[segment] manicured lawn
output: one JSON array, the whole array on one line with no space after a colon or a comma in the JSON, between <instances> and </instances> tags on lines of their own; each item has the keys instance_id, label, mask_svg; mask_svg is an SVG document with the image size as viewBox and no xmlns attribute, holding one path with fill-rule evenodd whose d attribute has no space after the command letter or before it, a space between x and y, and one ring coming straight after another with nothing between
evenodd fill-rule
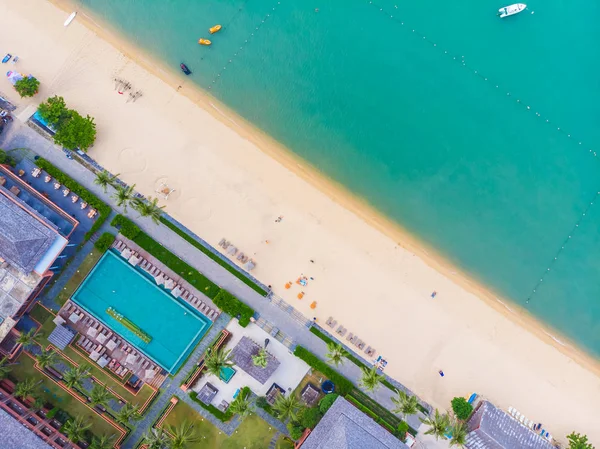
<instances>
[{"instance_id":1,"label":"manicured lawn","mask_svg":"<svg viewBox=\"0 0 600 449\"><path fill-rule=\"evenodd\" d=\"M84 260L76 272L66 284L62 291L58 295L56 298L56 302L62 306L68 300L91 270L103 254L103 252L94 247Z\"/></svg>"},{"instance_id":2,"label":"manicured lawn","mask_svg":"<svg viewBox=\"0 0 600 449\"><path fill-rule=\"evenodd\" d=\"M201 440L197 443L188 445L187 449L264 449L268 448L271 440L276 432L276 430L271 428L268 424L255 414L248 416L233 435L229 437L224 434L201 416L193 409L186 404L180 401L170 413L162 425L172 425L177 426L182 422L187 421L194 424L197 434L201 436Z\"/></svg>"},{"instance_id":3,"label":"manicured lawn","mask_svg":"<svg viewBox=\"0 0 600 449\"><path fill-rule=\"evenodd\" d=\"M276 449L294 449L294 443L293 443L288 439L287 439L283 436L282 436L277 440Z\"/></svg>"},{"instance_id":4,"label":"manicured lawn","mask_svg":"<svg viewBox=\"0 0 600 449\"><path fill-rule=\"evenodd\" d=\"M38 387L38 392L43 400L56 406L68 413L71 417L83 416L86 422L91 424L91 432L98 436L103 434L112 435L116 438L119 434L116 429L89 408L60 387L46 376L38 371L34 367L34 360L23 352L17 359L18 364L12 367L10 377L18 381L30 378L41 382Z\"/></svg>"},{"instance_id":5,"label":"manicured lawn","mask_svg":"<svg viewBox=\"0 0 600 449\"><path fill-rule=\"evenodd\" d=\"M69 345L63 352L67 357L79 365L86 362L91 368L92 375L101 382L106 384L115 392L129 402L140 407L146 402L153 392L149 386L145 385L140 390L137 395L133 394L120 383L117 379L101 368L88 358L82 355ZM30 316L43 324L40 331L43 336L38 342L45 348L49 343L46 339L50 334L56 325L52 322L55 316L38 304L30 311Z\"/></svg>"}]
</instances>

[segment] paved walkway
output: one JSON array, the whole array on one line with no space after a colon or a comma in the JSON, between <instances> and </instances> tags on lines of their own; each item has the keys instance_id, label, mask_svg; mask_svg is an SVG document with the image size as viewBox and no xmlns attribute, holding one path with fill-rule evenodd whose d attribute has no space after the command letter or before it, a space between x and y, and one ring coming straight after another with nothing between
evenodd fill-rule
<instances>
[{"instance_id":1,"label":"paved walkway","mask_svg":"<svg viewBox=\"0 0 600 449\"><path fill-rule=\"evenodd\" d=\"M298 344L305 347L324 361L327 353L327 345L282 309L271 304L270 300L260 295L192 245L164 225L157 225L148 218L135 217L136 213L131 211L129 216L133 218L142 230L210 279L236 296L253 308L261 317L275 324ZM27 126L14 121L8 132L9 137L3 135L5 150L20 147L30 148L76 180L118 211L122 213L122 208L117 207L111 196L114 191L110 186L106 194L101 187L94 184L95 175L81 164L65 157L64 153ZM395 394L382 385L377 391L366 393L387 409L392 410L394 405L390 398ZM348 360L337 369L357 385L361 376L360 368ZM410 415L406 421L417 430L421 424L418 415ZM158 402L149 412L147 416L158 410L162 410ZM170 395L166 394L161 397L163 401L168 401ZM0 146L4 143L0 140Z\"/></svg>"}]
</instances>

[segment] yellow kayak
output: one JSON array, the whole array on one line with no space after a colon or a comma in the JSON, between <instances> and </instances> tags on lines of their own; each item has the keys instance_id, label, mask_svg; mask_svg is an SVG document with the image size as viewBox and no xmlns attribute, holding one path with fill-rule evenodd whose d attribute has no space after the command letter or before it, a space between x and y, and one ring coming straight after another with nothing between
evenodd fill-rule
<instances>
[{"instance_id":1,"label":"yellow kayak","mask_svg":"<svg viewBox=\"0 0 600 449\"><path fill-rule=\"evenodd\" d=\"M209 29L210 34L213 34L221 30L222 26L220 25L215 25Z\"/></svg>"},{"instance_id":2,"label":"yellow kayak","mask_svg":"<svg viewBox=\"0 0 600 449\"><path fill-rule=\"evenodd\" d=\"M199 44L208 46L211 45L211 41L207 39L202 38L198 40L198 42Z\"/></svg>"}]
</instances>

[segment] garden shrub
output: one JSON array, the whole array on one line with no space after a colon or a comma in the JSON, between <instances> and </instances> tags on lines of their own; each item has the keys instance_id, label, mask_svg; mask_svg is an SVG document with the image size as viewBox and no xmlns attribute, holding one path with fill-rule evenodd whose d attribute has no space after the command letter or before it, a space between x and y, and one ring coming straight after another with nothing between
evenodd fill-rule
<instances>
[{"instance_id":1,"label":"garden shrub","mask_svg":"<svg viewBox=\"0 0 600 449\"><path fill-rule=\"evenodd\" d=\"M188 394L193 400L206 410L211 413L214 417L223 422L227 422L232 418L233 414L229 409L225 412L223 412L212 405L208 405L203 402L197 398L197 393L193 391Z\"/></svg>"},{"instance_id":2,"label":"garden shrub","mask_svg":"<svg viewBox=\"0 0 600 449\"><path fill-rule=\"evenodd\" d=\"M473 409L472 405L463 397L454 397L451 402L452 409L455 415L459 420L466 421L472 413Z\"/></svg>"},{"instance_id":3,"label":"garden shrub","mask_svg":"<svg viewBox=\"0 0 600 449\"><path fill-rule=\"evenodd\" d=\"M14 87L16 91L17 91L21 98L31 97L38 93L40 82L33 76L30 75L24 78L23 78L15 83Z\"/></svg>"},{"instance_id":4,"label":"garden shrub","mask_svg":"<svg viewBox=\"0 0 600 449\"><path fill-rule=\"evenodd\" d=\"M98 249L103 252L107 251L115 241L115 237L114 235L107 232L106 232L101 235L101 236L94 244L94 246Z\"/></svg>"},{"instance_id":5,"label":"garden shrub","mask_svg":"<svg viewBox=\"0 0 600 449\"><path fill-rule=\"evenodd\" d=\"M120 214L115 216L111 222L112 226L118 229L121 234L131 240L135 239L141 231L139 227L130 219Z\"/></svg>"},{"instance_id":6,"label":"garden shrub","mask_svg":"<svg viewBox=\"0 0 600 449\"><path fill-rule=\"evenodd\" d=\"M88 240L100 227L108 217L112 210L109 206L80 184L57 168L48 161L42 158L37 158L35 162L37 166L46 172L55 179L76 194L90 206L98 211L99 215L92 227L85 235L85 240Z\"/></svg>"},{"instance_id":7,"label":"garden shrub","mask_svg":"<svg viewBox=\"0 0 600 449\"><path fill-rule=\"evenodd\" d=\"M8 165L12 167L13 167L17 164L16 163L15 159L7 154L4 150L0 149L0 164Z\"/></svg>"},{"instance_id":8,"label":"garden shrub","mask_svg":"<svg viewBox=\"0 0 600 449\"><path fill-rule=\"evenodd\" d=\"M307 363L311 367L327 376L335 385L335 387L340 395L346 395L352 391L353 385L351 381L343 376L333 369L326 363L321 360L316 356L305 348L298 345L294 351L294 355Z\"/></svg>"},{"instance_id":9,"label":"garden shrub","mask_svg":"<svg viewBox=\"0 0 600 449\"><path fill-rule=\"evenodd\" d=\"M48 419L53 419L56 415L60 409L58 407L54 407L46 415Z\"/></svg>"},{"instance_id":10,"label":"garden shrub","mask_svg":"<svg viewBox=\"0 0 600 449\"><path fill-rule=\"evenodd\" d=\"M289 432L290 436L293 440L297 440L301 438L305 428L300 424L296 422L290 422L287 424L287 428Z\"/></svg>"},{"instance_id":11,"label":"garden shrub","mask_svg":"<svg viewBox=\"0 0 600 449\"><path fill-rule=\"evenodd\" d=\"M339 395L335 393L331 393L333 394L329 394L322 398L319 402L319 408L320 412L324 415L329 409L333 404L338 397Z\"/></svg>"},{"instance_id":12,"label":"garden shrub","mask_svg":"<svg viewBox=\"0 0 600 449\"><path fill-rule=\"evenodd\" d=\"M249 324L251 318L254 314L254 310L238 299L226 290L221 289L217 295L213 299L214 304L226 313L234 317L239 317L239 322L240 326L245 327Z\"/></svg>"},{"instance_id":13,"label":"garden shrub","mask_svg":"<svg viewBox=\"0 0 600 449\"><path fill-rule=\"evenodd\" d=\"M397 431L400 437L404 440L405 438L406 433L408 432L409 426L405 421L401 421L399 425L398 423L397 430Z\"/></svg>"},{"instance_id":14,"label":"garden shrub","mask_svg":"<svg viewBox=\"0 0 600 449\"><path fill-rule=\"evenodd\" d=\"M80 149L85 151L92 146L96 138L96 126L93 119L89 116L83 117L76 111L67 108L64 99L58 96L54 96L41 103L38 108L38 111L43 120L56 129L56 133L53 136L55 143L71 150Z\"/></svg>"},{"instance_id":15,"label":"garden shrub","mask_svg":"<svg viewBox=\"0 0 600 449\"><path fill-rule=\"evenodd\" d=\"M322 417L323 416L320 411L318 407L311 408L304 408L300 416L300 424L306 428L314 429Z\"/></svg>"}]
</instances>

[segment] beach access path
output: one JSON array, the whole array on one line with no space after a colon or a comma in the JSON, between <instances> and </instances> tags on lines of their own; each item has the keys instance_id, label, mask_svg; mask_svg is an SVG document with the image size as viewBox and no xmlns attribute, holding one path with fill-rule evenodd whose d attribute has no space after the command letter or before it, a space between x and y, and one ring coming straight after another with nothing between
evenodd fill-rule
<instances>
[{"instance_id":1,"label":"beach access path","mask_svg":"<svg viewBox=\"0 0 600 449\"><path fill-rule=\"evenodd\" d=\"M276 326L297 344L306 348L325 361L328 350L325 342L310 332L308 327L295 319L288 313L252 289L166 226L155 224L150 218L136 217L137 213L129 210L129 217L135 221L141 229L172 252L202 273L221 287L227 290L253 308L260 317ZM108 187L107 192L94 183L95 174L73 159L69 159L61 149L40 135L24 123L14 121L11 126L0 139L0 146L8 151L17 148L28 148L47 160L74 179L116 210L123 214L123 209L117 206L112 196L114 188ZM364 392L388 410L392 410L395 406L391 399L395 392L382 385L375 392ZM348 360L335 369L358 385L362 372L358 366ZM420 419L423 415L420 411L417 415L410 415L406 420L411 427L418 429L421 425ZM146 416L151 416L162 403L159 399L148 412ZM57 284L68 281L69 274L60 280ZM45 302L50 306L49 299ZM161 398L169 395L163 394ZM74 269L78 264L73 264ZM186 370L182 369L180 374ZM401 386L405 390L409 390Z\"/></svg>"}]
</instances>

